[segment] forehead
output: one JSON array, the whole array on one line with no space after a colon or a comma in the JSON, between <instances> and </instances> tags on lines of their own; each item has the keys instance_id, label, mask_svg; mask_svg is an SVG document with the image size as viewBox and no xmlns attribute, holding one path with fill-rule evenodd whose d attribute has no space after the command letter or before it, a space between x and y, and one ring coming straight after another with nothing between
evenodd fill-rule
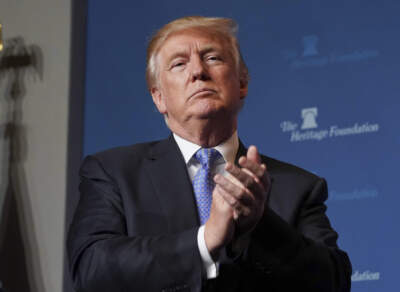
<instances>
[{"instance_id":1,"label":"forehead","mask_svg":"<svg viewBox=\"0 0 400 292\"><path fill-rule=\"evenodd\" d=\"M227 38L220 33L209 31L202 30L197 28L193 28L172 33L164 42L161 46L159 51L159 55L166 57L176 54L178 51L183 53L194 49L196 50L213 49L225 51L229 51L229 44Z\"/></svg>"}]
</instances>

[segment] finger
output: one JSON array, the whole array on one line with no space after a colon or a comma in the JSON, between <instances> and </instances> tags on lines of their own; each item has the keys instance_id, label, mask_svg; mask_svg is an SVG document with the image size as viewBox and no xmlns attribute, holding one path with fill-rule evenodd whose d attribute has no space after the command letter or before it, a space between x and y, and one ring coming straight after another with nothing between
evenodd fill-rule
<instances>
[{"instance_id":1,"label":"finger","mask_svg":"<svg viewBox=\"0 0 400 292\"><path fill-rule=\"evenodd\" d=\"M234 213L233 212L233 217L235 220L239 218L240 215L244 215L246 216L251 213L250 212L250 207L244 205L240 203L240 201L236 199L229 193L224 189L220 186L218 185L216 186L218 194L218 195L222 197L229 206L233 209Z\"/></svg>"},{"instance_id":2,"label":"finger","mask_svg":"<svg viewBox=\"0 0 400 292\"><path fill-rule=\"evenodd\" d=\"M242 186L239 186L223 176L219 174L217 174L214 178L215 183L224 190L231 198L230 200L233 204L235 200L242 204L248 206L248 205L252 205L254 201L254 197L252 193L246 188Z\"/></svg>"},{"instance_id":3,"label":"finger","mask_svg":"<svg viewBox=\"0 0 400 292\"><path fill-rule=\"evenodd\" d=\"M269 187L270 185L270 178L267 167L263 162L260 166L261 168L261 173L260 171L261 176L259 178L263 186L266 191Z\"/></svg>"},{"instance_id":4,"label":"finger","mask_svg":"<svg viewBox=\"0 0 400 292\"><path fill-rule=\"evenodd\" d=\"M245 187L245 188L252 183L253 179L254 176L245 171L231 163L228 162L225 167L225 170L232 176L237 180L232 182L238 182L240 186L241 185Z\"/></svg>"},{"instance_id":5,"label":"finger","mask_svg":"<svg viewBox=\"0 0 400 292\"><path fill-rule=\"evenodd\" d=\"M230 175L234 177L233 183L238 184L243 187L248 189L253 195L258 197L262 199L264 195L258 195L256 194L264 193L266 190L266 185L258 178L252 173L248 170L244 168L240 168L232 164L228 163L227 162L226 168L225 168ZM232 178L228 176L228 179L232 180Z\"/></svg>"},{"instance_id":6,"label":"finger","mask_svg":"<svg viewBox=\"0 0 400 292\"><path fill-rule=\"evenodd\" d=\"M255 162L256 163L260 164L261 163L261 159L257 147L253 145L251 145L248 149L246 158L247 157L250 160Z\"/></svg>"},{"instance_id":7,"label":"finger","mask_svg":"<svg viewBox=\"0 0 400 292\"><path fill-rule=\"evenodd\" d=\"M254 174L254 176L260 179L265 173L266 169L266 165L264 164L259 163L249 159L246 157L242 156L239 160L239 165L244 168L248 169L250 172Z\"/></svg>"},{"instance_id":8,"label":"finger","mask_svg":"<svg viewBox=\"0 0 400 292\"><path fill-rule=\"evenodd\" d=\"M246 173L253 178L252 183L245 185L250 191L255 196L257 200L262 200L266 197L271 185L270 180L269 173L267 172L267 168L265 164L257 165L250 161L246 160L247 158L244 157L238 162L249 168L243 167L241 169L242 172Z\"/></svg>"},{"instance_id":9,"label":"finger","mask_svg":"<svg viewBox=\"0 0 400 292\"><path fill-rule=\"evenodd\" d=\"M261 180L256 177L254 177L251 181L246 187L254 197L257 200L264 198L266 192L266 188ZM244 168L243 167L242 171L251 174L251 172ZM251 175L254 176L254 174Z\"/></svg>"}]
</instances>

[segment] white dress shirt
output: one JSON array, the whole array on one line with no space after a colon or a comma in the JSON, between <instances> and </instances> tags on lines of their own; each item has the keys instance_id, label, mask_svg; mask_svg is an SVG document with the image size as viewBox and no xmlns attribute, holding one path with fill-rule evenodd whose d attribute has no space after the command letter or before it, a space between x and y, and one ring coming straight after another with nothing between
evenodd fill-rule
<instances>
[{"instance_id":1,"label":"white dress shirt","mask_svg":"<svg viewBox=\"0 0 400 292\"><path fill-rule=\"evenodd\" d=\"M213 148L217 150L222 156L216 160L213 169L211 170L212 176L218 173L223 174L225 165L228 162L234 163L236 155L238 150L239 144L237 133L236 130L230 138L221 144ZM174 133L173 136L184 158L190 179L193 181L196 173L200 168L200 164L194 156L194 154L202 147L184 139ZM218 276L219 268L219 263L214 262L206 246L204 235L204 224L198 229L197 239L199 250L208 279L214 278Z\"/></svg>"}]
</instances>

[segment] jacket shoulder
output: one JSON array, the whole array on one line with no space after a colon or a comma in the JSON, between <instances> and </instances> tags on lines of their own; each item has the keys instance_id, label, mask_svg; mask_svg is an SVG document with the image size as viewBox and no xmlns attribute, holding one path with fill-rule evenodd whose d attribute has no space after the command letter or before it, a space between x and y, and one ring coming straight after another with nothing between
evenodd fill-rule
<instances>
[{"instance_id":1,"label":"jacket shoulder","mask_svg":"<svg viewBox=\"0 0 400 292\"><path fill-rule=\"evenodd\" d=\"M93 167L97 167L99 166L105 170L108 173L118 172L126 170L132 170L132 167L137 167L150 155L152 148L164 140L160 140L158 141L153 141L149 142L141 143L125 146L121 146L112 148L86 156L83 161L81 168L81 172L85 169L89 169Z\"/></svg>"},{"instance_id":2,"label":"jacket shoulder","mask_svg":"<svg viewBox=\"0 0 400 292\"><path fill-rule=\"evenodd\" d=\"M160 142L161 141L151 141L149 142L139 143L125 146L121 146L108 149L92 154L88 155L96 158L102 160L110 160L110 159L114 160L119 158L122 159L137 155L142 156L147 154L152 147Z\"/></svg>"},{"instance_id":3,"label":"jacket shoulder","mask_svg":"<svg viewBox=\"0 0 400 292\"><path fill-rule=\"evenodd\" d=\"M323 179L317 175L298 166L285 162L264 155L260 155L262 160L266 165L269 172L275 177L296 177L296 179L301 179L305 181L310 181L314 182Z\"/></svg>"}]
</instances>

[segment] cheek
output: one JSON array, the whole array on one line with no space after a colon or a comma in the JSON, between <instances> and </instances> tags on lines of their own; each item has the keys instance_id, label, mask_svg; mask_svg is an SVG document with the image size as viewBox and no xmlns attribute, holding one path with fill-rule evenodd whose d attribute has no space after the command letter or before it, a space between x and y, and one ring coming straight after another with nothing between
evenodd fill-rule
<instances>
[{"instance_id":1,"label":"cheek","mask_svg":"<svg viewBox=\"0 0 400 292\"><path fill-rule=\"evenodd\" d=\"M174 111L175 109L180 107L180 104L183 99L182 97L183 95L182 85L175 79L169 79L165 78L160 81L162 90L162 95L163 101L165 106L168 111Z\"/></svg>"},{"instance_id":2,"label":"cheek","mask_svg":"<svg viewBox=\"0 0 400 292\"><path fill-rule=\"evenodd\" d=\"M161 79L161 86L164 92L168 94L176 94L182 87L181 83L183 82L178 78L174 77L165 77Z\"/></svg>"},{"instance_id":3,"label":"cheek","mask_svg":"<svg viewBox=\"0 0 400 292\"><path fill-rule=\"evenodd\" d=\"M239 77L231 72L228 72L222 77L221 82L225 89L231 92L231 93L236 91L239 92L240 88L240 82Z\"/></svg>"},{"instance_id":4,"label":"cheek","mask_svg":"<svg viewBox=\"0 0 400 292\"><path fill-rule=\"evenodd\" d=\"M219 79L220 79L226 82L226 81L233 82L238 82L239 80L239 75L233 67L234 66L226 66L228 67L221 68L221 69L218 73Z\"/></svg>"}]
</instances>

